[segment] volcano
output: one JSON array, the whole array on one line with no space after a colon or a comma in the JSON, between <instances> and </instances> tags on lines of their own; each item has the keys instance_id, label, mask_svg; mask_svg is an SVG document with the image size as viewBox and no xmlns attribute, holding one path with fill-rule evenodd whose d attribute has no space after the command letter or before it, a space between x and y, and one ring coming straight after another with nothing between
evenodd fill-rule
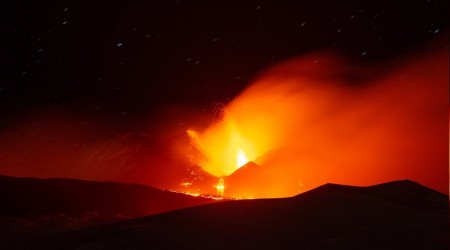
<instances>
[{"instance_id":1,"label":"volcano","mask_svg":"<svg viewBox=\"0 0 450 250\"><path fill-rule=\"evenodd\" d=\"M0 176L0 239L7 236L18 235L25 233L45 231L55 231L65 229L116 221L131 218L159 213L214 202L215 200L199 197L194 197L187 195L159 189L143 185L112 182L102 182L66 179L52 179L20 178L4 176Z\"/></svg>"},{"instance_id":2,"label":"volcano","mask_svg":"<svg viewBox=\"0 0 450 250\"><path fill-rule=\"evenodd\" d=\"M60 161L53 155L49 157L49 152L43 152L38 145L33 148L33 152L41 152L40 158L51 157L45 160L38 160L36 155L25 157L21 154L16 152L4 152L0 150L0 175L23 177L79 179L98 181L112 181L131 184L135 183L155 187L159 189L175 190L185 192L194 192L211 193L215 192L213 186L217 182L217 178L204 171L201 167L192 163L190 158L200 157L195 148L190 146L189 139L186 133L180 133L169 138L157 139L147 134L129 132L103 138L88 146L62 154ZM181 183L191 183L189 187L182 186ZM55 148L64 146L59 145Z\"/></svg>"},{"instance_id":3,"label":"volcano","mask_svg":"<svg viewBox=\"0 0 450 250\"><path fill-rule=\"evenodd\" d=\"M293 193L295 194L299 192L298 186L298 182L297 182L291 178L286 178L281 171L274 171L274 167L263 165L259 165L253 162L249 162L228 176L224 178L225 182L225 195L230 197L253 198L269 198L286 196L287 193Z\"/></svg>"},{"instance_id":4,"label":"volcano","mask_svg":"<svg viewBox=\"0 0 450 250\"><path fill-rule=\"evenodd\" d=\"M232 248L247 249L433 249L448 249L449 218L448 211L449 207L448 196L411 181L404 180L366 187L360 187L331 184L327 184L299 195L288 198L228 201L179 210L161 214L109 224L63 232L34 235L18 238L7 238L0 243L1 249L161 249L179 249L183 248L196 249L228 249ZM252 164L249 168L257 167Z\"/></svg>"}]
</instances>

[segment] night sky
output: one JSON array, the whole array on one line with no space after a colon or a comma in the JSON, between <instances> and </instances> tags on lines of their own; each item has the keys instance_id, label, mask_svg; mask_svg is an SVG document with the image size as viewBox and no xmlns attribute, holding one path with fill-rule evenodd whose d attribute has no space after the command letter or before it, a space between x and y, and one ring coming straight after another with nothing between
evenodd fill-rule
<instances>
[{"instance_id":1,"label":"night sky","mask_svg":"<svg viewBox=\"0 0 450 250\"><path fill-rule=\"evenodd\" d=\"M218 177L227 176L244 164L232 164L239 152L245 155L245 161L253 161L266 171L230 178L226 180L229 192L236 188L236 197L257 174L274 182L266 184L268 192L251 197L280 197L297 193L301 181L302 191L330 182L354 185L369 185L392 180L409 178L446 193L448 186L448 59L448 0L386 1L187 1L107 0L67 1L45 0L41 1L17 0L0 3L0 166L0 175L71 178L139 183L165 189L176 189L190 177L201 187L193 191L211 193Z\"/></svg>"},{"instance_id":2,"label":"night sky","mask_svg":"<svg viewBox=\"0 0 450 250\"><path fill-rule=\"evenodd\" d=\"M135 0L91 1L19 1L3 1L0 6L0 28L2 32L0 90L0 119L2 128L14 126L16 120L36 110L43 112L56 108L64 112L84 116L85 122L98 121L107 121L110 127L124 130L143 129L140 123L173 123L183 125L186 121L179 114L192 109L209 115L218 103L227 103L242 90L257 73L281 61L313 51L328 50L340 53L359 63L363 63L401 57L403 53L423 41L447 32L448 22L448 1L433 0L399 1L186 1L139 1Z\"/></svg>"}]
</instances>

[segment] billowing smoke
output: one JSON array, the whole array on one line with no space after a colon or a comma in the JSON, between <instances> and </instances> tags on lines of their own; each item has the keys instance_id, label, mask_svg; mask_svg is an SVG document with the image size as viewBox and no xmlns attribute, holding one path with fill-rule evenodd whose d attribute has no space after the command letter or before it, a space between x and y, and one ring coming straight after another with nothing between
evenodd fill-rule
<instances>
[{"instance_id":1,"label":"billowing smoke","mask_svg":"<svg viewBox=\"0 0 450 250\"><path fill-rule=\"evenodd\" d=\"M253 197L270 197L289 196L328 182L356 185L370 185L397 179L412 179L444 192L448 192L448 77L449 73L448 56L448 47L440 45L432 52L380 63L361 66L327 53L304 56L284 62L259 75L251 86L226 106L221 120L203 131L189 131L195 142L206 157L198 162L205 170L216 176L227 176L225 193L229 195ZM260 166L249 166L252 170L239 169L236 158L240 151L244 151L248 159Z\"/></svg>"},{"instance_id":2,"label":"billowing smoke","mask_svg":"<svg viewBox=\"0 0 450 250\"><path fill-rule=\"evenodd\" d=\"M97 120L90 115L71 114L63 108L32 112L17 118L0 132L0 174L19 176L58 177L143 183L160 188L202 193L215 193L214 187L221 176L224 181L224 195L239 197L275 197L290 196L329 182L353 185L369 185L397 179L411 179L448 194L448 125L448 84L449 80L448 41L446 36L443 43L434 43L431 49L423 49L420 53L406 54L396 60L358 64L330 53L311 54L280 63L256 76L247 88L224 107L211 125L203 123L211 120L194 113L181 127L178 121L181 116L190 116L190 111L162 111L165 116L174 119L173 125L164 120L138 120L139 124L153 124L153 128L138 133L114 129L114 120ZM179 133L194 124L207 129L190 128L187 134ZM242 166L248 161L254 162Z\"/></svg>"}]
</instances>

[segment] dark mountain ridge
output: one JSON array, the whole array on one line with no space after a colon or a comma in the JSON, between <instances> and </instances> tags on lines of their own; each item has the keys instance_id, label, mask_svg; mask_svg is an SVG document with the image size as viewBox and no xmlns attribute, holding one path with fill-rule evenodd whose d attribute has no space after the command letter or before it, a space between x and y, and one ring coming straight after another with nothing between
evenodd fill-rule
<instances>
[{"instance_id":1,"label":"dark mountain ridge","mask_svg":"<svg viewBox=\"0 0 450 250\"><path fill-rule=\"evenodd\" d=\"M42 231L59 231L64 229L73 228L112 222L140 216L155 214L192 206L215 202L215 200L166 191L143 185L112 182L102 182L68 179L50 179L20 178L4 176L0 176L0 238Z\"/></svg>"},{"instance_id":2,"label":"dark mountain ridge","mask_svg":"<svg viewBox=\"0 0 450 250\"><path fill-rule=\"evenodd\" d=\"M0 215L8 215L17 216L37 214L63 213L76 214L88 211L101 213L107 215L115 215L120 214L124 217L133 217L159 213L190 206L212 202L212 200L201 197L195 197L158 189L151 187L138 184L128 184L113 182L100 182L57 178L51 179L21 178L0 176L0 202L2 205L0 208Z\"/></svg>"},{"instance_id":3,"label":"dark mountain ridge","mask_svg":"<svg viewBox=\"0 0 450 250\"><path fill-rule=\"evenodd\" d=\"M146 249L155 248L174 249L183 248L208 249L212 248L225 249L229 248L252 249L428 249L448 249L449 218L448 209L448 197L411 181L399 181L367 187L355 187L333 184L327 184L302 194L289 198L229 201L179 210L157 215L89 228L42 236L8 240L2 244L6 247L13 247L17 249L34 249L42 247L49 249ZM415 202L404 202L413 198Z\"/></svg>"}]
</instances>

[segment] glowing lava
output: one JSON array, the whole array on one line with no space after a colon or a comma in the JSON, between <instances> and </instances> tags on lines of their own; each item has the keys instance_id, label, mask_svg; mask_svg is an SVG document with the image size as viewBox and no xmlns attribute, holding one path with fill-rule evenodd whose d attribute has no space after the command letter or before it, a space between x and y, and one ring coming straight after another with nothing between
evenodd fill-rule
<instances>
[{"instance_id":1,"label":"glowing lava","mask_svg":"<svg viewBox=\"0 0 450 250\"><path fill-rule=\"evenodd\" d=\"M258 156L255 145L255 141L253 138L247 137L249 128L243 127L240 121L240 117L236 116L230 112L225 112L221 120L212 125L212 126L202 133L199 133L193 130L188 130L187 132L195 146L203 153L205 157L197 162L206 171L215 176L220 177L229 175L250 161L254 160Z\"/></svg>"},{"instance_id":2,"label":"glowing lava","mask_svg":"<svg viewBox=\"0 0 450 250\"><path fill-rule=\"evenodd\" d=\"M223 196L224 195L224 191L225 187L224 184L224 179L222 178L220 178L218 183L215 187L217 191L217 195L219 196Z\"/></svg>"},{"instance_id":3,"label":"glowing lava","mask_svg":"<svg viewBox=\"0 0 450 250\"><path fill-rule=\"evenodd\" d=\"M398 179L414 179L446 193L448 187L448 136L448 49L409 61L385 62L378 67L374 65L368 67L343 60L331 55L321 54L295 58L278 65L255 78L255 82L214 114L219 114L208 127L198 131L192 129L188 131L194 145L202 155L194 163L209 173L221 179L215 187L218 195L223 195L225 181L227 186L226 197L282 197L291 196L329 182L365 186ZM236 172L250 160L255 164ZM302 185L299 191L299 181Z\"/></svg>"},{"instance_id":4,"label":"glowing lava","mask_svg":"<svg viewBox=\"0 0 450 250\"><path fill-rule=\"evenodd\" d=\"M248 161L247 157L244 151L242 150L238 150L236 158L237 166L236 164L237 169L241 167L247 163Z\"/></svg>"}]
</instances>

